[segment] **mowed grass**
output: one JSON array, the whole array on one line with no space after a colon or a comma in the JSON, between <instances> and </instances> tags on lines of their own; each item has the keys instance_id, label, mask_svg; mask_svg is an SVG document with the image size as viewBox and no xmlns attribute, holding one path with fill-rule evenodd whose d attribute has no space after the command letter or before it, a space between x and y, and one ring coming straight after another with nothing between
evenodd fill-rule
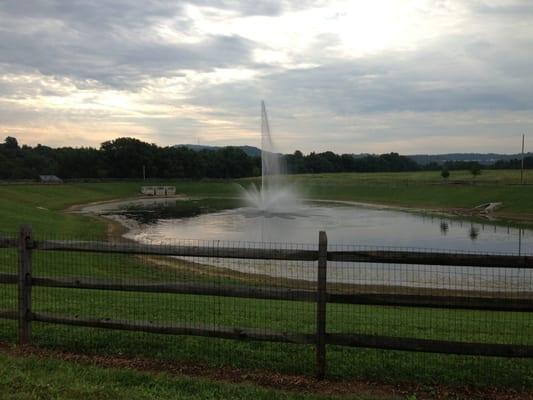
<instances>
[{"instance_id":1,"label":"mowed grass","mask_svg":"<svg viewBox=\"0 0 533 400\"><path fill-rule=\"evenodd\" d=\"M482 170L481 174L474 177L469 170L459 170L457 171L450 171L450 177L446 180L441 177L440 171L391 172L365 173L332 173L297 175L292 175L298 177L306 177L312 179L315 177L319 178L326 177L335 181L345 181L355 180L363 183L384 182L395 182L399 184L434 183L475 183L486 184L490 183L507 184L519 184L521 181L520 174L520 170ZM524 176L524 183L533 183L533 171L526 170Z\"/></svg>"},{"instance_id":2,"label":"mowed grass","mask_svg":"<svg viewBox=\"0 0 533 400\"><path fill-rule=\"evenodd\" d=\"M503 207L494 214L500 218L529 223L533 223L533 185L520 185L520 171L512 170L485 170L474 179L469 171L453 171L450 179L444 180L438 171L404 172L398 173L349 173L292 175L287 178L305 197L313 199L351 201L356 201L416 208L443 209L469 209L488 202L503 202ZM531 175L531 181L533 184L533 172L527 171Z\"/></svg>"},{"instance_id":3,"label":"mowed grass","mask_svg":"<svg viewBox=\"0 0 533 400\"><path fill-rule=\"evenodd\" d=\"M34 288L34 311L127 320L146 320L170 324L181 323L234 326L305 332L314 332L314 305L307 303L236 299L215 297ZM71 327L34 323L34 342L39 345L88 353L153 357L204 363L214 367L225 365L246 369L262 369L285 372L311 374L314 368L314 348L310 346L234 341L193 337L180 337ZM483 357L470 357L362 349L352 349L330 346L328 350L328 375L338 379L368 379L386 382L418 382L424 384L444 383L454 385L520 387L533 388L533 361ZM532 344L533 317L526 313L505 313L361 306L353 305L328 305L328 330L449 340L521 344ZM433 176L425 172L413 174L420 181L416 184L407 182L409 174L372 174L372 183L367 174L326 174L289 177L311 198L385 203L416 207L469 207L487 201L505 201L506 209L523 216L530 212L533 186L512 186L490 183L479 185L433 184ZM63 213L64 208L76 204L135 196L143 182L70 184L54 186L32 185L0 186L0 231L16 232L20 223L31 222L37 235L46 237L94 239L105 237L106 225L102 221L79 215ZM139 257L72 253L41 253L35 255L35 274L43 276L68 276L145 281L193 280L232 283L204 276L181 275L169 268L155 267ZM191 196L236 197L240 190L235 182L167 182L177 186L177 192ZM16 309L16 286L0 285L0 309ZM16 269L16 251L0 250L0 272L14 273ZM16 324L12 321L0 320L0 339L16 340ZM251 180L241 180L245 187Z\"/></svg>"},{"instance_id":4,"label":"mowed grass","mask_svg":"<svg viewBox=\"0 0 533 400\"><path fill-rule=\"evenodd\" d=\"M106 224L99 220L78 214L62 212L68 207L92 202L126 198L139 195L143 182L112 182L110 183L80 183L57 185L24 184L16 185L0 185L0 232L13 232L18 230L20 225L24 223L32 223L35 232L66 236L73 235L79 237L103 237L106 230ZM177 193L192 196L226 197L236 196L238 189L236 183L228 182L181 181L177 182L156 182L157 185L171 184L177 186ZM145 184L154 184L149 182Z\"/></svg>"},{"instance_id":5,"label":"mowed grass","mask_svg":"<svg viewBox=\"0 0 533 400\"><path fill-rule=\"evenodd\" d=\"M248 384L236 384L213 381L201 378L178 377L163 373L140 372L128 369L106 368L88 365L83 365L51 358L23 357L10 356L0 353L0 397L4 400L40 400L44 399L67 400L85 399L90 400L174 400L225 399L232 400L247 399L269 400L273 399L294 400L318 400L339 399L339 397L292 393L263 388ZM377 398L368 396L342 396L343 399L371 400Z\"/></svg>"}]
</instances>

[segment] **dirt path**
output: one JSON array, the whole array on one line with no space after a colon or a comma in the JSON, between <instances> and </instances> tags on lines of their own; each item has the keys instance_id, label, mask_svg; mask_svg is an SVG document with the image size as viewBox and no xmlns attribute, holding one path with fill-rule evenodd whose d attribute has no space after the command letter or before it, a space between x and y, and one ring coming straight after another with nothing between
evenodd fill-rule
<instances>
[{"instance_id":1,"label":"dirt path","mask_svg":"<svg viewBox=\"0 0 533 400\"><path fill-rule=\"evenodd\" d=\"M533 400L533 391L519 391L512 389L501 389L491 388L479 389L467 387L455 388L439 385L429 387L412 384L393 385L364 381L317 380L310 376L282 374L273 372L250 370L242 370L228 367L218 368L213 368L206 365L153 359L81 354L56 350L45 349L33 346L17 346L10 343L0 342L0 352L9 356L22 357L31 356L41 358L48 358L105 368L123 368L152 373L164 373L176 376L199 377L230 383L249 383L263 387L286 391L324 395L358 395L367 397L389 399L393 398L434 399L513 400Z\"/></svg>"}]
</instances>

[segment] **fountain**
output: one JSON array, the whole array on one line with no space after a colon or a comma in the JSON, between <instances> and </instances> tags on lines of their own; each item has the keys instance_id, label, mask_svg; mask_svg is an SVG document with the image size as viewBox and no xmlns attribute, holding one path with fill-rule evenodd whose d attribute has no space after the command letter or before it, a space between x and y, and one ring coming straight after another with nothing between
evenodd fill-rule
<instances>
[{"instance_id":1,"label":"fountain","mask_svg":"<svg viewBox=\"0 0 533 400\"><path fill-rule=\"evenodd\" d=\"M316 243L318 230L327 230L331 248L351 250L391 247L398 248L413 247L448 250L533 254L533 230L514 232L502 229L485 230L476 223L463 227L463 222L445 218L433 219L384 207L363 206L340 202L335 203L302 201L290 177L286 176L282 156L277 152L272 139L266 108L263 101L261 107L261 143L262 173L260 186L241 187L246 206L191 216L165 216L148 223L139 222L141 215L132 216L131 211L113 212L121 222L134 227L125 237L144 243L193 239L206 240L219 246L256 247L245 242L262 242L258 247L265 248L276 242L281 248L306 249L306 243ZM404 269L388 264L357 263L351 268L332 262L328 267L328 281L346 284L393 285L461 290L471 290L475 283L476 290L502 291L506 289L530 291L533 276L518 269L483 268L444 266L429 269L424 266L414 266ZM308 281L316 280L316 263L283 261L279 263L259 260L247 261L195 257L185 260L204 265L211 265L244 273ZM104 209L100 211L103 215L114 215ZM147 210L152 219L154 210Z\"/></svg>"},{"instance_id":2,"label":"fountain","mask_svg":"<svg viewBox=\"0 0 533 400\"><path fill-rule=\"evenodd\" d=\"M281 154L277 152L272 139L265 103L261 101L261 159L262 163L261 186L259 190L254 183L249 188L242 188L242 197L248 207L250 212L267 216L280 216L301 213L303 205L294 186L289 185L284 174L286 171Z\"/></svg>"}]
</instances>

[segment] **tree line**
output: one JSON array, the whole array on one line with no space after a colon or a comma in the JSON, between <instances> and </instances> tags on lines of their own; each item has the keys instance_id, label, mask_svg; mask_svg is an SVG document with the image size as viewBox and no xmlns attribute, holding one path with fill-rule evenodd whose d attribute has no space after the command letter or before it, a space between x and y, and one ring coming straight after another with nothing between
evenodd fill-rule
<instances>
[{"instance_id":1,"label":"tree line","mask_svg":"<svg viewBox=\"0 0 533 400\"><path fill-rule=\"evenodd\" d=\"M36 146L20 145L15 137L8 137L0 145L0 179L36 179L40 175L56 175L65 179L104 178L178 178L199 179L204 178L225 179L257 176L261 174L261 157L247 155L241 148L231 146L215 149L195 150L182 146L167 146L163 147L126 137L104 142L98 148L84 147L77 148L69 147L54 148L40 144ZM330 151L305 155L300 151L296 151L292 154L282 156L289 173L357 172L394 172L428 170L452 170L465 169L473 171L485 168L478 163L464 161L448 162L443 165L433 163L423 166L408 157L393 153L378 155L355 156L351 154L336 154ZM497 161L492 168L520 168L520 160ZM526 168L533 168L533 157L527 157L525 161Z\"/></svg>"},{"instance_id":2,"label":"tree line","mask_svg":"<svg viewBox=\"0 0 533 400\"><path fill-rule=\"evenodd\" d=\"M33 147L25 145L19 146L16 138L8 137L0 147L0 179L34 179L41 175L56 175L62 178L70 179L93 178L154 178L189 178L193 179L208 178L239 178L260 175L261 162L258 157L249 157L241 149L234 147L227 147L216 150L195 151L187 148L170 146L162 147L132 138L120 138L102 143L99 149L88 147L75 148L69 147L53 148L41 145Z\"/></svg>"},{"instance_id":3,"label":"tree line","mask_svg":"<svg viewBox=\"0 0 533 400\"><path fill-rule=\"evenodd\" d=\"M339 155L329 151L321 153L317 153L313 152L308 155L303 155L301 151L295 151L293 154L284 156L287 166L288 171L295 174L306 173L339 172L391 172L414 171L423 169L420 165L408 157L402 156L397 153L391 153L379 155L368 155L360 157L355 157L351 154L345 154Z\"/></svg>"}]
</instances>

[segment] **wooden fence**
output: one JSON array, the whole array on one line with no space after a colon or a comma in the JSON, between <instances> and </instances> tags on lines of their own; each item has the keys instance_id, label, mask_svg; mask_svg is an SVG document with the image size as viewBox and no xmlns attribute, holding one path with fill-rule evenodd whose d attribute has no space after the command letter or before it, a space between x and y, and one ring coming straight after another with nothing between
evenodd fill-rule
<instances>
[{"instance_id":1,"label":"wooden fence","mask_svg":"<svg viewBox=\"0 0 533 400\"><path fill-rule=\"evenodd\" d=\"M326 323L327 303L414 307L517 312L533 312L533 298L492 298L476 296L357 293L351 294L327 292L327 261L429 265L533 269L533 256L512 256L400 251L328 251L326 232L319 232L318 250L303 250L151 245L128 243L34 240L30 225L23 225L18 238L0 237L0 248L18 248L19 256L18 274L0 274L0 284L18 284L18 310L0 310L0 318L18 320L18 336L20 344L31 343L31 325L33 321L47 323L157 333L162 334L203 336L239 340L267 341L314 345L316 349L316 373L319 378L324 377L326 366L326 344L343 346L468 355L512 357L533 357L533 346L504 344L462 342L348 333L328 333ZM138 321L126 322L107 319L87 318L32 312L32 286L122 291L168 293L311 302L316 302L316 333L303 333L270 331L249 328L175 325L164 325ZM317 271L316 290L243 286L213 286L196 283L132 283L61 278L32 277L32 255L33 251L65 251L196 257L306 261L317 261Z\"/></svg>"}]
</instances>

